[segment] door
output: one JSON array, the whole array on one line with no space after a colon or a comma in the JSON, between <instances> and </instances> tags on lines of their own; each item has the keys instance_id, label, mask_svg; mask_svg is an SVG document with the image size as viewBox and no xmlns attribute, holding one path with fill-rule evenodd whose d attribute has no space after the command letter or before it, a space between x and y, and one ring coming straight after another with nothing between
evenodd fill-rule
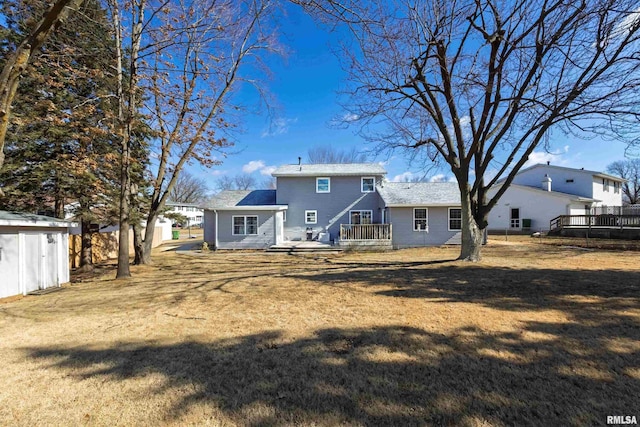
<instances>
[{"instance_id":1,"label":"door","mask_svg":"<svg viewBox=\"0 0 640 427\"><path fill-rule=\"evenodd\" d=\"M43 275L43 289L50 287L58 286L60 282L58 275L59 270L58 267L58 245L61 241L60 233L46 233L44 236L44 246L45 250L43 252L44 257L43 264L44 268Z\"/></svg>"},{"instance_id":2,"label":"door","mask_svg":"<svg viewBox=\"0 0 640 427\"><path fill-rule=\"evenodd\" d=\"M42 282L42 259L43 255L42 246L42 235L39 233L23 233L24 240L23 265L24 271L24 288L26 293L40 289Z\"/></svg>"},{"instance_id":3,"label":"door","mask_svg":"<svg viewBox=\"0 0 640 427\"><path fill-rule=\"evenodd\" d=\"M511 208L510 212L511 212L510 228L520 228L520 212L519 208Z\"/></svg>"},{"instance_id":4,"label":"door","mask_svg":"<svg viewBox=\"0 0 640 427\"><path fill-rule=\"evenodd\" d=\"M9 233L5 234L0 234L0 298L17 295L21 293L19 277L19 246L17 233Z\"/></svg>"}]
</instances>

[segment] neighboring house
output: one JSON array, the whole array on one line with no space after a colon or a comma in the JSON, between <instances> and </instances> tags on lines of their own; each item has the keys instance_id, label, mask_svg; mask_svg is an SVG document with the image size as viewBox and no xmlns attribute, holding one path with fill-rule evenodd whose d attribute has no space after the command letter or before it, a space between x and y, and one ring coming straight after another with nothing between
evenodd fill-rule
<instances>
[{"instance_id":1,"label":"neighboring house","mask_svg":"<svg viewBox=\"0 0 640 427\"><path fill-rule=\"evenodd\" d=\"M64 283L69 281L69 252L68 245L69 239L68 229L73 223L52 217L23 213L0 211L0 298L23 294L52 287L57 287Z\"/></svg>"},{"instance_id":2,"label":"neighboring house","mask_svg":"<svg viewBox=\"0 0 640 427\"><path fill-rule=\"evenodd\" d=\"M281 166L272 173L277 181L276 190L234 191L223 191L205 207L204 222L204 239L213 247L220 249L265 248L291 241L313 240L345 246L362 245L404 247L460 243L460 196L454 183L385 183L386 170L379 164L299 164Z\"/></svg>"},{"instance_id":3,"label":"neighboring house","mask_svg":"<svg viewBox=\"0 0 640 427\"><path fill-rule=\"evenodd\" d=\"M596 213L597 209L614 206L622 206L621 186L625 179L595 171L542 164L538 164L522 170L516 175L511 185L502 196L498 203L490 212L488 230L492 232L518 231L549 231L551 220L561 215L587 215ZM488 197L493 197L499 185L503 180L499 180L497 185L488 191Z\"/></svg>"},{"instance_id":4,"label":"neighboring house","mask_svg":"<svg viewBox=\"0 0 640 427\"><path fill-rule=\"evenodd\" d=\"M189 221L188 226L197 227L202 225L204 217L204 212L202 208L197 204L188 203L172 202L166 202L165 205L169 209L168 212L173 212L178 213L186 217Z\"/></svg>"}]
</instances>

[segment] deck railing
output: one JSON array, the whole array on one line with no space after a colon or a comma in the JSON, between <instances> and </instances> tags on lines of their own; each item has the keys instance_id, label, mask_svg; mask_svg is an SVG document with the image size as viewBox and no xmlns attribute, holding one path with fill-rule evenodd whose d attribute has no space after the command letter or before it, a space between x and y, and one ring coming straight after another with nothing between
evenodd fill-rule
<instances>
[{"instance_id":1,"label":"deck railing","mask_svg":"<svg viewBox=\"0 0 640 427\"><path fill-rule=\"evenodd\" d=\"M340 224L340 240L392 240L392 229L391 224L361 224L357 225L353 224Z\"/></svg>"},{"instance_id":2,"label":"deck railing","mask_svg":"<svg viewBox=\"0 0 640 427\"><path fill-rule=\"evenodd\" d=\"M560 229L566 227L618 227L622 228L627 227L640 227L640 215L621 215L603 214L601 215L562 215L555 218L550 221L550 230Z\"/></svg>"}]
</instances>

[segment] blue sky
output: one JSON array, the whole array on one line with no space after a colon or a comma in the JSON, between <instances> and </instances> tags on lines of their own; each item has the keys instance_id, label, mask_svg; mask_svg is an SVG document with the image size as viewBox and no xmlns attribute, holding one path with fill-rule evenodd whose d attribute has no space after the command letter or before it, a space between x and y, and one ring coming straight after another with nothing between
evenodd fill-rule
<instances>
[{"instance_id":1,"label":"blue sky","mask_svg":"<svg viewBox=\"0 0 640 427\"><path fill-rule=\"evenodd\" d=\"M332 120L346 113L339 104L339 91L345 82L345 75L330 47L337 47L337 36L317 27L313 21L294 7L290 7L282 30L285 34L281 40L291 51L285 60L271 60L273 76L268 83L270 92L277 103L276 118L270 118L266 114L245 116L243 124L244 131L235 136L235 153L227 157L222 164L210 169L191 167L190 172L207 180L212 188L220 175L235 175L241 173L253 173L258 181L263 181L274 167L283 164L296 163L299 155L305 160L309 147L330 145L337 148L372 150L372 146L356 135L356 129L331 127ZM622 143L594 140L583 141L569 138L558 132L551 140L550 153L540 148L530 156L529 164L542 163L548 161L555 165L604 171L607 165L614 161L623 159L626 146ZM398 179L402 176L424 175L419 165L410 165L407 158L398 153L390 157L384 155L377 157L374 161L384 161L390 180ZM426 178L450 179L452 175L445 170L431 170Z\"/></svg>"}]
</instances>

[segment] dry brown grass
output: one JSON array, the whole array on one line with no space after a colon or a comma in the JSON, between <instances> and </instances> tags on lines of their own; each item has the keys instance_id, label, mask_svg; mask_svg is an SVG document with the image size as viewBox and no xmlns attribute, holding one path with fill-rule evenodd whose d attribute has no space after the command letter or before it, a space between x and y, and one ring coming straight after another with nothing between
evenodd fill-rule
<instances>
[{"instance_id":1,"label":"dry brown grass","mask_svg":"<svg viewBox=\"0 0 640 427\"><path fill-rule=\"evenodd\" d=\"M381 253L296 256L245 252L197 255L157 254L154 267L134 267L131 281L113 281L113 265L104 266L95 277L82 279L59 292L0 304L0 425L452 425L604 425L607 415L639 415L640 375L640 253L573 249L522 242L494 242L485 249L485 259L477 265L453 261L459 248L429 248Z\"/></svg>"}]
</instances>

